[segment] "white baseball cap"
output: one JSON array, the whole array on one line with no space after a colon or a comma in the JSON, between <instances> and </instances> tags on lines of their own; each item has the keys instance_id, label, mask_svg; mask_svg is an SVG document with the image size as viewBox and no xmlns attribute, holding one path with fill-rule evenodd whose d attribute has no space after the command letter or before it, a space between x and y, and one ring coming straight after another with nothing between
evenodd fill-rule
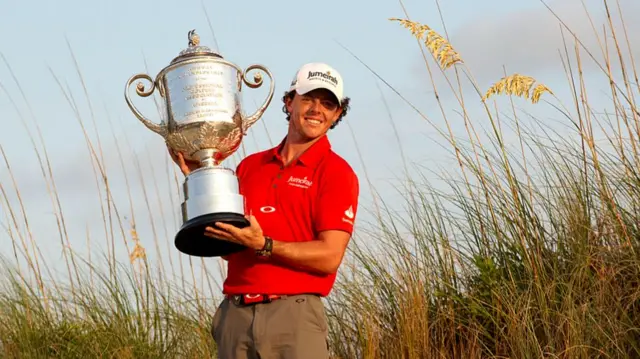
<instances>
[{"instance_id":1,"label":"white baseball cap","mask_svg":"<svg viewBox=\"0 0 640 359\"><path fill-rule=\"evenodd\" d=\"M316 89L323 88L328 90L334 94L338 100L339 104L342 104L343 96L343 80L339 72L332 67L324 63L309 63L304 65L299 69L291 83L289 91L295 90L298 94L302 95Z\"/></svg>"}]
</instances>

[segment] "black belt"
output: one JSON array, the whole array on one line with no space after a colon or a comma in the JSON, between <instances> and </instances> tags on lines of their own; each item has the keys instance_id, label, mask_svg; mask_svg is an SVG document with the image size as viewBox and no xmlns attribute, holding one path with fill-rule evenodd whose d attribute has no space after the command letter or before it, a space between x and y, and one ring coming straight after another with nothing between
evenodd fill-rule
<instances>
[{"instance_id":1,"label":"black belt","mask_svg":"<svg viewBox=\"0 0 640 359\"><path fill-rule=\"evenodd\" d=\"M276 300L284 298L291 295L262 294L236 294L232 295L226 295L225 297L233 302L237 305L245 305L260 304L269 303ZM321 296L315 293L302 293L294 295L308 295Z\"/></svg>"},{"instance_id":2,"label":"black belt","mask_svg":"<svg viewBox=\"0 0 640 359\"><path fill-rule=\"evenodd\" d=\"M280 299L286 296L277 295L263 294L239 294L237 295L228 295L225 297L232 301L237 305L247 305L261 303L269 303L275 300Z\"/></svg>"}]
</instances>

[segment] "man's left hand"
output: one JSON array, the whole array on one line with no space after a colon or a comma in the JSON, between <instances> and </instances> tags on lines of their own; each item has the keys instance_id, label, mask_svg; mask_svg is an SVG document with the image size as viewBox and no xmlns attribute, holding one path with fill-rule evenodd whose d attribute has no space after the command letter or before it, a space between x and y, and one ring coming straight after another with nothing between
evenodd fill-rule
<instances>
[{"instance_id":1,"label":"man's left hand","mask_svg":"<svg viewBox=\"0 0 640 359\"><path fill-rule=\"evenodd\" d=\"M215 223L218 228L210 227L205 227L205 236L212 237L212 238L217 237L232 242L240 244L255 250L259 250L263 248L265 244L265 239L261 228L256 218L251 215L246 216L250 223L250 226L242 229L236 227L232 225L218 222Z\"/></svg>"}]
</instances>

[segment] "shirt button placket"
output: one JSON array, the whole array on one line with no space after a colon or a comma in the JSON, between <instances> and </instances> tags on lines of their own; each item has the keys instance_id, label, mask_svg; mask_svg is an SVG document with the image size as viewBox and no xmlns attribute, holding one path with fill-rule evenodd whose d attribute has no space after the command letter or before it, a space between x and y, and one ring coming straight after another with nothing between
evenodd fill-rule
<instances>
[{"instance_id":1,"label":"shirt button placket","mask_svg":"<svg viewBox=\"0 0 640 359\"><path fill-rule=\"evenodd\" d=\"M276 182L278 183L282 181L282 179L285 169L283 166L281 166L279 172L278 171L276 178L277 176L277 180Z\"/></svg>"},{"instance_id":2,"label":"shirt button placket","mask_svg":"<svg viewBox=\"0 0 640 359\"><path fill-rule=\"evenodd\" d=\"M280 168L274 179L273 179L271 187L272 187L271 193L272 203L276 204L278 196L276 192L276 189L283 176L284 168L285 167L280 166Z\"/></svg>"}]
</instances>

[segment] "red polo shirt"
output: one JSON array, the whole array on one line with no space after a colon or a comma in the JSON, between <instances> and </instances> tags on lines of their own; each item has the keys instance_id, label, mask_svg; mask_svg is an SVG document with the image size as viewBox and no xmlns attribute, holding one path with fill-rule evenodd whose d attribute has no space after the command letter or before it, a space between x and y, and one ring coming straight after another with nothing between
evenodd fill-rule
<instances>
[{"instance_id":1,"label":"red polo shirt","mask_svg":"<svg viewBox=\"0 0 640 359\"><path fill-rule=\"evenodd\" d=\"M317 240L319 232L327 230L340 230L352 233L358 205L359 183L356 174L347 162L332 150L326 134L296 160L285 168L279 153L284 141L274 148L250 155L239 163L236 173L239 178L240 192L245 198L247 213L251 212L256 218L265 234L277 241L298 242ZM254 250L246 250L232 255L228 259L228 275L223 286L224 294L281 294L315 293L325 296L329 294L335 281L336 274L321 275L294 268L275 259L264 260L256 257Z\"/></svg>"}]
</instances>

